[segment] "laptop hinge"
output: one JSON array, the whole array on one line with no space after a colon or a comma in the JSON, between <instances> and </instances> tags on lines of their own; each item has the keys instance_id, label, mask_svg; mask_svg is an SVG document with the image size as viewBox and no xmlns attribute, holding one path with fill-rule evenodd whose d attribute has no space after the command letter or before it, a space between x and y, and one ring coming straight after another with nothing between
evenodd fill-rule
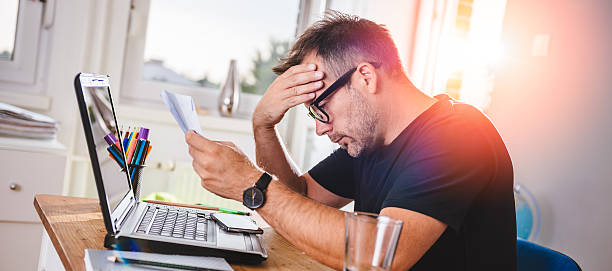
<instances>
[{"instance_id":1,"label":"laptop hinge","mask_svg":"<svg viewBox=\"0 0 612 271\"><path fill-rule=\"evenodd\" d=\"M104 247L110 249L115 249L116 247L116 242L115 235L108 232L107 232L104 239Z\"/></svg>"},{"instance_id":2,"label":"laptop hinge","mask_svg":"<svg viewBox=\"0 0 612 271\"><path fill-rule=\"evenodd\" d=\"M131 201L130 206L124 213L120 218L120 221L117 227L116 233L118 233L121 229L123 225L126 220L130 215L132 212L132 211L136 209L137 202L132 198L129 200Z\"/></svg>"}]
</instances>

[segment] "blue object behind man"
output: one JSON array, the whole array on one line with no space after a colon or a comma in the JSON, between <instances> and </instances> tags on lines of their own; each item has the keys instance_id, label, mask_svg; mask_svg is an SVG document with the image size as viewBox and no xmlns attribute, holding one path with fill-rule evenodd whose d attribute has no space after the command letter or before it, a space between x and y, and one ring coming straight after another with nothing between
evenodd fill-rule
<instances>
[{"instance_id":1,"label":"blue object behind man","mask_svg":"<svg viewBox=\"0 0 612 271\"><path fill-rule=\"evenodd\" d=\"M545 271L549 270L562 271L577 271L581 270L578 264L570 257L561 253L527 241L518 238L517 243L517 270L520 271L536 270Z\"/></svg>"}]
</instances>

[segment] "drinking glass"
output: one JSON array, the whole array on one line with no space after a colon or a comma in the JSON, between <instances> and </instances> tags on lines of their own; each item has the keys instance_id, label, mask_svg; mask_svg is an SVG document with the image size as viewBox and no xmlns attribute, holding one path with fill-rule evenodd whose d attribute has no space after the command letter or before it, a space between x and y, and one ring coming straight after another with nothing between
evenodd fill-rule
<instances>
[{"instance_id":1,"label":"drinking glass","mask_svg":"<svg viewBox=\"0 0 612 271\"><path fill-rule=\"evenodd\" d=\"M390 270L403 223L402 221L388 217L370 213L360 212L347 212L345 215L345 247L344 270L356 271L359 270L377 271L382 270Z\"/></svg>"}]
</instances>

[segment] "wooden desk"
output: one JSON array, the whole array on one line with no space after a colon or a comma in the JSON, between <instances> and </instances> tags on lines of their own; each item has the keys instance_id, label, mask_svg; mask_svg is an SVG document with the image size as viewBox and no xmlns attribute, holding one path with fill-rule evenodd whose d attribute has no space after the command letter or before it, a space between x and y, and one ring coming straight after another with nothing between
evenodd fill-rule
<instances>
[{"instance_id":1,"label":"wooden desk","mask_svg":"<svg viewBox=\"0 0 612 271\"><path fill-rule=\"evenodd\" d=\"M103 221L98 200L94 199L51 195L35 195L34 205L47 232L66 270L85 270L84 261L84 248L104 249L103 242L106 232ZM253 266L245 265L231 265L236 270L261 270L265 269L282 270L332 270L317 262L297 249L279 234L268 228L263 235L269 258L261 264Z\"/></svg>"}]
</instances>

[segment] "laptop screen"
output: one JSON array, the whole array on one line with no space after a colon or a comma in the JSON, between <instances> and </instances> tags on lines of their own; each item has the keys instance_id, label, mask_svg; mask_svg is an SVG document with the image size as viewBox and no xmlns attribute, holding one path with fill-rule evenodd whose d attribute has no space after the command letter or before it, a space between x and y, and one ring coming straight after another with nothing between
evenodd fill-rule
<instances>
[{"instance_id":1,"label":"laptop screen","mask_svg":"<svg viewBox=\"0 0 612 271\"><path fill-rule=\"evenodd\" d=\"M128 173L124 170L125 166L125 159L121 145L117 144L113 147L105 140L105 136L111 133L118 142L122 142L121 136L118 132L118 125L116 120L107 76L102 76L81 74L80 78L83 96L87 110L88 119L92 134L99 168L110 213L115 210L121 201L130 191L130 187Z\"/></svg>"}]
</instances>

